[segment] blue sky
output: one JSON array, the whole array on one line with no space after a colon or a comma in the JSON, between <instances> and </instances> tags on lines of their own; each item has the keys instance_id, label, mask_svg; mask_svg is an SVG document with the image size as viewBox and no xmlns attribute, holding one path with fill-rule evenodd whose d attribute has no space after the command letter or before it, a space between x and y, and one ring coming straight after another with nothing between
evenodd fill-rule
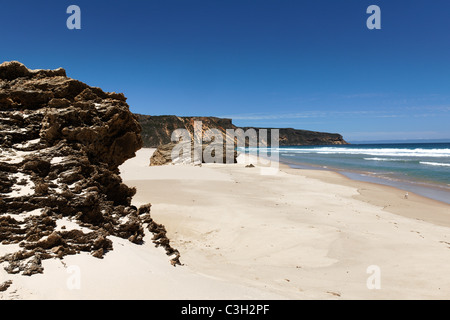
<instances>
[{"instance_id":1,"label":"blue sky","mask_svg":"<svg viewBox=\"0 0 450 320\"><path fill-rule=\"evenodd\" d=\"M0 13L1 61L18 60L32 68L65 68L69 76L105 90L125 93L132 112L154 115L173 114L183 116L207 116L230 117L240 126L283 127L342 133L347 140L450 139L450 2L446 0L421 1L409 0L307 0L195 0L63 1L17 1L3 1ZM81 8L82 30L66 29L67 7L73 3ZM366 8L373 3L381 8L382 30L368 30Z\"/></svg>"}]
</instances>

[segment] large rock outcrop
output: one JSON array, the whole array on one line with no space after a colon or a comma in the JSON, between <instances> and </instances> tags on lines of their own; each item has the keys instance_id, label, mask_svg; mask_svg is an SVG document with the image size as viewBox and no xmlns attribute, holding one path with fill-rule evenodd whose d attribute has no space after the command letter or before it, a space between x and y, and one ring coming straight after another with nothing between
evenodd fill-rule
<instances>
[{"instance_id":1,"label":"large rock outcrop","mask_svg":"<svg viewBox=\"0 0 450 320\"><path fill-rule=\"evenodd\" d=\"M159 146L152 155L150 162L150 166L159 166L169 164L189 164L200 165L203 163L220 163L224 164L231 163L236 163L237 159L238 153L233 147L228 151L226 143L209 142L203 143L197 148L192 140L190 141L170 142L170 143Z\"/></svg>"},{"instance_id":2,"label":"large rock outcrop","mask_svg":"<svg viewBox=\"0 0 450 320\"><path fill-rule=\"evenodd\" d=\"M175 255L172 262L178 263L178 252L171 248L163 227L154 222L150 216L150 205L138 208L131 206L131 200L136 191L122 183L118 168L124 161L134 156L136 151L142 147L141 127L137 119L130 111L123 94L105 92L68 77L64 69L50 70L30 70L18 62L4 62L0 67L0 239L2 245L18 244L21 249L0 258L0 263L6 263L5 270L10 273L35 274L43 271L41 261L50 258L59 258L82 251L89 252L95 257L100 258L108 251L113 249L109 236L125 237L135 244L143 243L145 226L153 233L155 244L164 246L169 255Z\"/></svg>"}]
</instances>

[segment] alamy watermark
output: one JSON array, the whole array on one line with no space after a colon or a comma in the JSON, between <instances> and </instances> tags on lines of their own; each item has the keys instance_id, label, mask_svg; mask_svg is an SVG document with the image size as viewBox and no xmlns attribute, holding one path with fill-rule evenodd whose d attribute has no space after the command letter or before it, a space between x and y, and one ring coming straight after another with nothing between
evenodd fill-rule
<instances>
[{"instance_id":1,"label":"alamy watermark","mask_svg":"<svg viewBox=\"0 0 450 320\"><path fill-rule=\"evenodd\" d=\"M67 8L66 13L71 15L67 18L66 25L69 30L73 30L75 29L80 30L81 28L81 10L79 6L75 5L71 5Z\"/></svg>"},{"instance_id":2,"label":"alamy watermark","mask_svg":"<svg viewBox=\"0 0 450 320\"><path fill-rule=\"evenodd\" d=\"M377 29L381 29L381 10L379 6L375 5L372 5L367 8L366 12L367 14L371 14L367 20L366 24L368 29L371 30Z\"/></svg>"},{"instance_id":3,"label":"alamy watermark","mask_svg":"<svg viewBox=\"0 0 450 320\"><path fill-rule=\"evenodd\" d=\"M366 285L369 290L380 290L381 288L381 269L379 266L375 265L371 265L366 269L366 273L371 275L367 278Z\"/></svg>"},{"instance_id":4,"label":"alamy watermark","mask_svg":"<svg viewBox=\"0 0 450 320\"><path fill-rule=\"evenodd\" d=\"M172 141L177 143L171 152L171 159L173 164L191 164L212 163L229 164L234 163L239 154L243 162L248 165L258 165L263 175L268 175L277 174L279 167L279 155L278 151L279 143L279 129L256 129L250 128L245 131L242 129L227 129L223 131L216 129L203 130L203 125L202 121L194 121L193 135L186 129L176 129L171 136Z\"/></svg>"},{"instance_id":5,"label":"alamy watermark","mask_svg":"<svg viewBox=\"0 0 450 320\"><path fill-rule=\"evenodd\" d=\"M66 25L69 30L81 30L81 8L77 5L71 5L67 8L66 13L71 15L67 18ZM379 6L375 5L371 5L367 8L366 13L370 15L366 22L366 27L370 30L378 29L377 30L381 29L381 10Z\"/></svg>"},{"instance_id":6,"label":"alamy watermark","mask_svg":"<svg viewBox=\"0 0 450 320\"><path fill-rule=\"evenodd\" d=\"M80 290L81 288L81 268L76 265L72 265L67 267L67 273L71 275L67 278L66 285L69 290Z\"/></svg>"}]
</instances>

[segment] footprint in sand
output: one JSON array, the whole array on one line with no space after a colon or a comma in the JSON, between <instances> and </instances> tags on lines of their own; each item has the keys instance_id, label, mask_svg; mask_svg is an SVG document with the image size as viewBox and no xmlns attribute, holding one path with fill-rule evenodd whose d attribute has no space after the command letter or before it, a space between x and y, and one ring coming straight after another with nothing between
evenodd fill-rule
<instances>
[{"instance_id":1,"label":"footprint in sand","mask_svg":"<svg viewBox=\"0 0 450 320\"><path fill-rule=\"evenodd\" d=\"M341 297L341 294L337 292L329 291L325 292L334 296Z\"/></svg>"},{"instance_id":2,"label":"footprint in sand","mask_svg":"<svg viewBox=\"0 0 450 320\"><path fill-rule=\"evenodd\" d=\"M439 242L444 244L448 246L449 250L450 248L450 242L443 241L439 241Z\"/></svg>"},{"instance_id":3,"label":"footprint in sand","mask_svg":"<svg viewBox=\"0 0 450 320\"><path fill-rule=\"evenodd\" d=\"M422 236L421 233L418 231L411 230L411 232L416 233L422 238L424 238L423 234Z\"/></svg>"}]
</instances>

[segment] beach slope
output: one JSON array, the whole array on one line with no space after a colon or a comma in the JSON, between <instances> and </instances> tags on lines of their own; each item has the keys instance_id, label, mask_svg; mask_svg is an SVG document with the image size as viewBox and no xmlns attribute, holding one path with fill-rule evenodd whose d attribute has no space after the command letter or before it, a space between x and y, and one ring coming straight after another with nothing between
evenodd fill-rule
<instances>
[{"instance_id":1,"label":"beach slope","mask_svg":"<svg viewBox=\"0 0 450 320\"><path fill-rule=\"evenodd\" d=\"M150 167L149 160L154 149L141 149L135 158L128 160L120 168L122 178L129 187L137 187L137 192L133 200L133 205L152 203L152 218L166 227L172 246L180 251L182 266L173 267L163 249L155 247L148 233L144 245L137 245L123 239L111 237L115 248L101 260L83 254L44 261L45 273L29 277L10 275L0 268L0 281L13 280L11 287L0 295L1 299L288 299L450 299L450 290L446 285L450 279L447 271L450 264L450 221L448 205L410 194L405 200L403 190L368 183L352 181L334 172L298 170L282 167L276 175L262 175L256 159L252 160L256 167L248 168L241 158L238 164L193 166L189 165ZM14 248L0 245L1 255ZM70 221L66 221L66 228L71 228Z\"/></svg>"}]
</instances>

